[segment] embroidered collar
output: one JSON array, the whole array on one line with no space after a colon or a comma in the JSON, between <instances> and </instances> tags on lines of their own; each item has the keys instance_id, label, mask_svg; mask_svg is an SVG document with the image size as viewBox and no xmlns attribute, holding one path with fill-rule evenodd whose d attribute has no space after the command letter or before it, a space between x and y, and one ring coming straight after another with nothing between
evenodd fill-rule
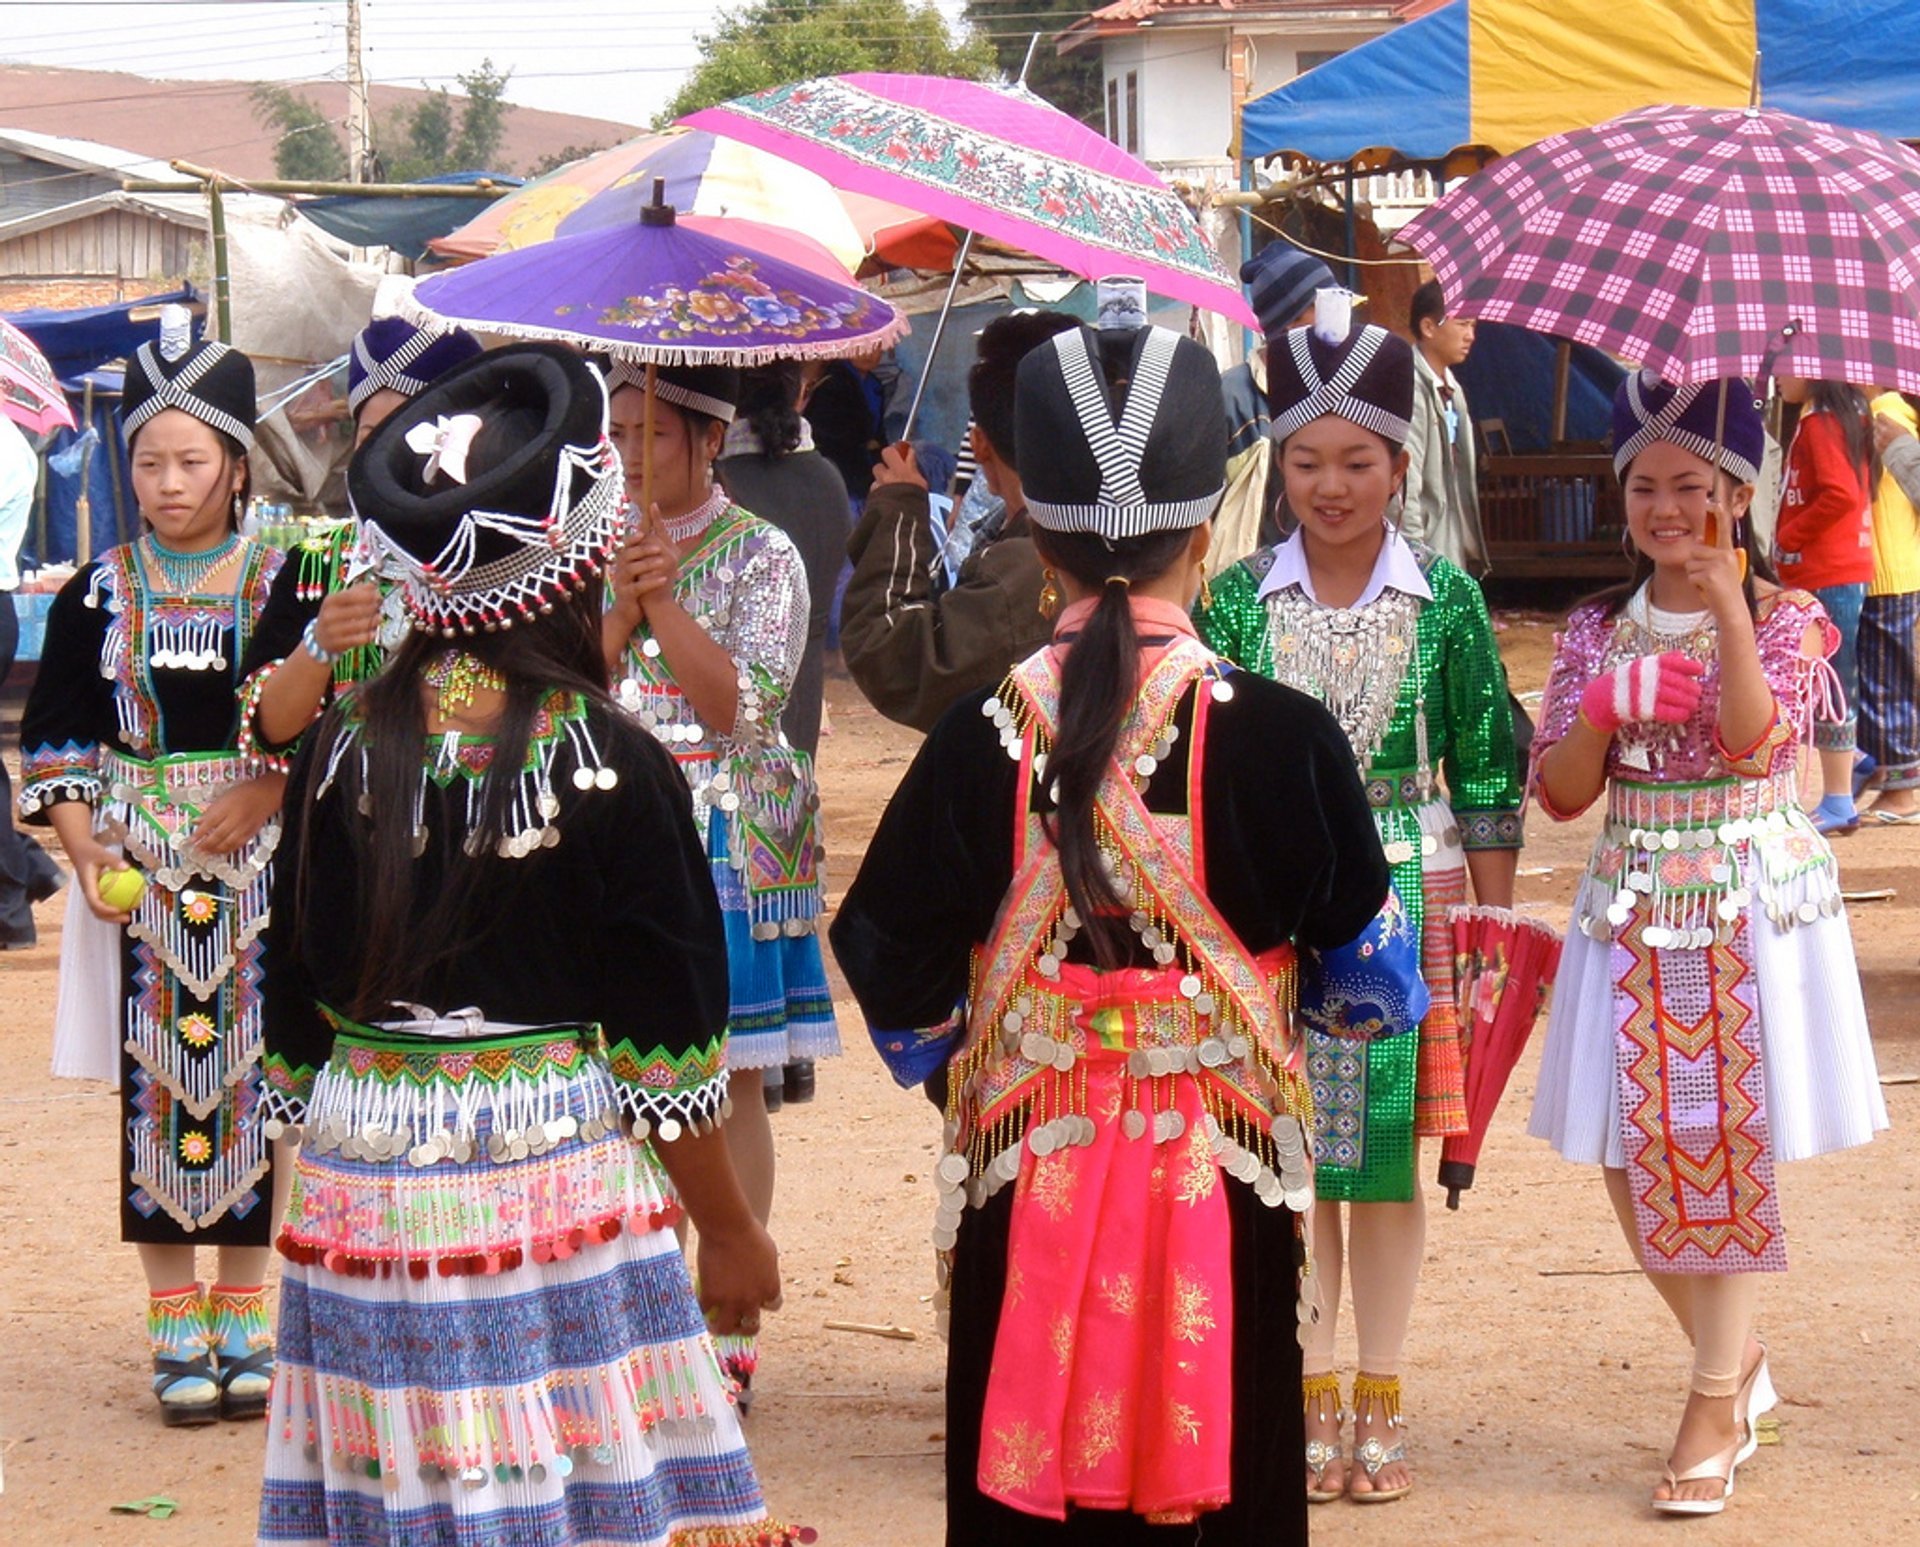
<instances>
[{"instance_id":1,"label":"embroidered collar","mask_svg":"<svg viewBox=\"0 0 1920 1547\"><path fill-rule=\"evenodd\" d=\"M1410 545L1392 524L1387 522L1387 535L1367 584L1349 610L1356 610L1374 602L1388 588L1430 602L1434 593ZM1295 532L1276 552L1274 562L1258 591L1261 600L1289 586L1295 586L1319 606L1306 557L1303 530Z\"/></svg>"}]
</instances>

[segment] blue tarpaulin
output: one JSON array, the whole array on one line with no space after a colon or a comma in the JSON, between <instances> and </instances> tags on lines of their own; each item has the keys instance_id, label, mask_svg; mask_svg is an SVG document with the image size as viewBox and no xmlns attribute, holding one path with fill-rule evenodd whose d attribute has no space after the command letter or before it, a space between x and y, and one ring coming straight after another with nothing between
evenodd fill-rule
<instances>
[{"instance_id":1,"label":"blue tarpaulin","mask_svg":"<svg viewBox=\"0 0 1920 1547\"><path fill-rule=\"evenodd\" d=\"M49 464L23 549L23 560L34 566L91 557L137 535L138 519L118 422L122 380L120 372L101 369L158 336L160 307L170 302L192 302L196 293L191 289L108 306L70 310L33 310L6 316L43 351L60 380L76 418L76 430L59 430L41 445ZM90 547L86 556L78 553L78 502L81 491L80 468L84 462L90 507ZM97 439L90 456L73 455L90 422ZM85 415L88 384L94 388L90 421Z\"/></svg>"},{"instance_id":2,"label":"blue tarpaulin","mask_svg":"<svg viewBox=\"0 0 1920 1547\"><path fill-rule=\"evenodd\" d=\"M1502 419L1515 454L1552 451L1552 399L1558 340L1508 324L1484 322L1477 324L1474 347L1467 361L1455 369L1475 420ZM1610 439L1612 400L1626 369L1602 351L1576 344L1572 351L1568 381L1566 440L1604 443Z\"/></svg>"},{"instance_id":3,"label":"blue tarpaulin","mask_svg":"<svg viewBox=\"0 0 1920 1547\"><path fill-rule=\"evenodd\" d=\"M465 225L485 207L484 202L472 197L341 195L302 200L296 206L300 213L340 240L362 247L384 246L413 260L426 256L428 243ZM427 183L469 186L486 181L507 190L522 187L523 179L498 173L462 172L421 179Z\"/></svg>"},{"instance_id":4,"label":"blue tarpaulin","mask_svg":"<svg viewBox=\"0 0 1920 1547\"><path fill-rule=\"evenodd\" d=\"M1745 107L1757 54L1761 102L1768 108L1904 139L1920 138L1920 93L1914 78L1920 55L1920 5L1911 0L1623 0L1578 6L1544 0L1452 0L1451 4L1384 34L1245 104L1241 155L1254 160L1285 152L1335 165L1394 153L1410 161L1441 161L1458 148L1485 147L1503 155L1549 135L1659 103Z\"/></svg>"}]
</instances>

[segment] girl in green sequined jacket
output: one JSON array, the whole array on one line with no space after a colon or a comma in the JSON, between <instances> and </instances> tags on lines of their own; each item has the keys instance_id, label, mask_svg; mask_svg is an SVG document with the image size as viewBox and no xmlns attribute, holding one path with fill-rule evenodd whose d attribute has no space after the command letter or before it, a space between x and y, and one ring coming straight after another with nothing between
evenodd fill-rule
<instances>
[{"instance_id":1,"label":"girl in green sequined jacket","mask_svg":"<svg viewBox=\"0 0 1920 1547\"><path fill-rule=\"evenodd\" d=\"M1521 790L1506 681L1479 586L1448 560L1401 538L1386 515L1403 478L1414 365L1406 342L1372 326L1349 331L1329 318L1270 342L1269 393L1295 535L1222 574L1199 618L1206 642L1234 661L1320 698L1343 725L1361 771L1397 888L1420 934L1432 1008L1418 1029L1367 1044L1309 1029L1309 1071L1316 1107L1316 1194L1312 1281L1317 1320L1304 1328L1308 1498L1387 1502L1408 1492L1412 1482L1399 1432L1399 1364L1425 1239L1424 1204L1416 1176L1418 1139L1465 1131L1466 1117L1446 911L1472 894L1481 905L1510 906L1520 830ZM1356 1468L1344 1466L1334 1346L1343 1262L1349 1263L1360 1358L1353 1394Z\"/></svg>"}]
</instances>

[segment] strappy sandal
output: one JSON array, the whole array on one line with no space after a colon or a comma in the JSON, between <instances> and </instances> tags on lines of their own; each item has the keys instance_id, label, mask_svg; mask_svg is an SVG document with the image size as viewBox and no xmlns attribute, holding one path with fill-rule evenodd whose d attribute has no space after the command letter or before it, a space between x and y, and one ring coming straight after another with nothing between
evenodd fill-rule
<instances>
[{"instance_id":1,"label":"strappy sandal","mask_svg":"<svg viewBox=\"0 0 1920 1547\"><path fill-rule=\"evenodd\" d=\"M1753 1456L1759 1447L1758 1420L1775 1409L1779 1399L1769 1373L1767 1352L1763 1344L1761 1358L1743 1382L1736 1396L1735 1409L1736 1430L1742 1436L1735 1464L1743 1464Z\"/></svg>"},{"instance_id":2,"label":"strappy sandal","mask_svg":"<svg viewBox=\"0 0 1920 1547\"><path fill-rule=\"evenodd\" d=\"M263 1417L268 1409L271 1392L270 1382L274 1371L275 1350L268 1348L253 1352L238 1360L220 1359L217 1376L220 1392L218 1405L220 1418L228 1420L245 1420ZM268 1383L259 1387L235 1391L233 1387L236 1382L249 1377L259 1377Z\"/></svg>"},{"instance_id":3,"label":"strappy sandal","mask_svg":"<svg viewBox=\"0 0 1920 1547\"><path fill-rule=\"evenodd\" d=\"M1376 1404L1390 1432L1403 1428L1401 1412L1401 1383L1398 1376L1376 1376L1361 1372L1355 1378L1353 1406L1357 1421L1362 1418L1371 1424ZM1354 1460L1365 1472L1370 1482L1377 1482L1378 1475L1389 1466L1407 1463L1408 1455L1405 1442L1397 1440L1389 1446L1376 1436L1355 1444ZM1396 1488L1382 1489L1375 1487L1365 1492L1349 1490L1348 1496L1357 1504L1377 1504L1397 1501L1411 1493L1413 1485L1410 1481Z\"/></svg>"},{"instance_id":4,"label":"strappy sandal","mask_svg":"<svg viewBox=\"0 0 1920 1547\"><path fill-rule=\"evenodd\" d=\"M1312 1477L1306 1488L1306 1500L1311 1505L1331 1502L1345 1496L1345 1453L1339 1438L1339 1430L1345 1416L1340 1409L1340 1394L1338 1376L1329 1374L1302 1377L1303 1404L1307 1417L1334 1424L1335 1438L1331 1441L1312 1439L1305 1442L1305 1463ZM1344 1464L1339 1488L1327 1489L1320 1487L1323 1472L1336 1463Z\"/></svg>"},{"instance_id":5,"label":"strappy sandal","mask_svg":"<svg viewBox=\"0 0 1920 1547\"><path fill-rule=\"evenodd\" d=\"M153 1388L166 1427L199 1426L216 1422L221 1415L221 1400L212 1358L203 1353L191 1359L180 1359L156 1355L153 1360ZM205 1384L211 1394L203 1400L169 1400L169 1393L182 1384L197 1381Z\"/></svg>"},{"instance_id":6,"label":"strappy sandal","mask_svg":"<svg viewBox=\"0 0 1920 1547\"><path fill-rule=\"evenodd\" d=\"M1655 1499L1650 1502L1657 1513L1679 1516L1706 1516L1720 1514L1733 1494L1742 1443L1737 1440L1733 1445L1681 1473L1675 1473L1670 1462L1663 1470L1665 1484L1670 1491L1683 1484L1700 1481L1717 1481L1723 1485L1720 1497L1709 1499Z\"/></svg>"}]
</instances>

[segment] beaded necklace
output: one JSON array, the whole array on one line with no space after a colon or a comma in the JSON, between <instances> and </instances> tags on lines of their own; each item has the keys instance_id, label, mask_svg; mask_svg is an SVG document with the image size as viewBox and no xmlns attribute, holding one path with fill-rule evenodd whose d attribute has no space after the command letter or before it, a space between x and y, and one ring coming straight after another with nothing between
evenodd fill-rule
<instances>
[{"instance_id":1,"label":"beaded necklace","mask_svg":"<svg viewBox=\"0 0 1920 1547\"><path fill-rule=\"evenodd\" d=\"M192 552L182 552L167 548L150 532L140 539L144 555L166 581L173 595L195 596L210 574L220 566L240 544L238 532L229 532L225 539L213 548Z\"/></svg>"}]
</instances>

